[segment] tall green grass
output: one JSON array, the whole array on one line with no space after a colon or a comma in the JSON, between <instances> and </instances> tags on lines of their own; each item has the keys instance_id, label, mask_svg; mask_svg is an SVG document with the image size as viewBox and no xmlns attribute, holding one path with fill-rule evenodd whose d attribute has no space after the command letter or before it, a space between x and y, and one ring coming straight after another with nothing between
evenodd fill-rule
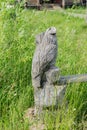
<instances>
[{"instance_id":1,"label":"tall green grass","mask_svg":"<svg viewBox=\"0 0 87 130\"><path fill-rule=\"evenodd\" d=\"M33 90L31 80L31 69L32 59L35 48L35 38L36 34L46 30L49 26L54 26L57 28L58 46L58 57L56 62L56 66L58 66L61 70L61 75L78 74L83 73L87 73L87 26L84 20L77 18L73 18L67 15L62 14L57 11L42 11L30 10L22 9L18 7L10 8L3 7L0 11L0 130L29 130L30 121L24 120L23 116L25 110L34 105ZM71 130L69 129L76 130L84 128L83 123L87 113L87 83L79 83L77 84L72 84L67 87L65 98L68 102L67 110L64 104L56 111L47 111L44 117L44 121L47 130Z\"/></svg>"},{"instance_id":2,"label":"tall green grass","mask_svg":"<svg viewBox=\"0 0 87 130\"><path fill-rule=\"evenodd\" d=\"M72 13L82 14L86 14L87 10L87 8L84 6L77 6L73 5L72 8L67 8L66 11Z\"/></svg>"}]
</instances>

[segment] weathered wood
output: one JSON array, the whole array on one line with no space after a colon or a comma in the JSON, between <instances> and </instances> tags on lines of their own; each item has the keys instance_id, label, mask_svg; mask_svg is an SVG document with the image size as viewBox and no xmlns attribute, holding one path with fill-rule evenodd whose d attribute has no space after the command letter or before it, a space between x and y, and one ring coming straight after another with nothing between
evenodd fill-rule
<instances>
[{"instance_id":1,"label":"weathered wood","mask_svg":"<svg viewBox=\"0 0 87 130\"><path fill-rule=\"evenodd\" d=\"M31 71L32 77L32 84L34 88L40 88L44 87L44 82L47 82L47 78L45 77L49 77L49 71L51 70L54 70L55 66L56 59L58 52L57 53L58 48L57 50L58 47L57 42L56 29L55 27L52 27L48 28L45 32L41 33L36 36L36 47L32 62L32 73ZM51 75L54 72L52 71ZM48 76L46 76L47 74Z\"/></svg>"},{"instance_id":2,"label":"weathered wood","mask_svg":"<svg viewBox=\"0 0 87 130\"><path fill-rule=\"evenodd\" d=\"M36 113L40 113L42 108L44 107L48 107L53 106L57 107L57 106L62 104L65 94L67 86L67 84L71 83L82 82L87 82L87 74L79 74L75 75L63 76L59 76L59 69L55 69L51 71L50 70L47 76L48 82L45 83L43 88L40 88L36 89L34 94L35 98ZM49 79L50 77L50 81L49 83Z\"/></svg>"},{"instance_id":3,"label":"weathered wood","mask_svg":"<svg viewBox=\"0 0 87 130\"><path fill-rule=\"evenodd\" d=\"M71 83L82 82L87 82L87 74L81 74L65 76L62 76L61 77L59 68L55 67L55 63L57 55L57 45L56 28L54 27L50 27L52 28L48 28L45 32L41 33L36 36L36 48L33 59L32 64L32 84L34 88L34 92L35 106L35 114L40 113L43 107L48 107L53 106L57 107L57 106L62 104L65 94L67 86L67 84Z\"/></svg>"},{"instance_id":4,"label":"weathered wood","mask_svg":"<svg viewBox=\"0 0 87 130\"><path fill-rule=\"evenodd\" d=\"M78 75L74 75L64 76L60 76L59 81L58 79L58 84L62 84L60 85L70 83L83 82L87 82L87 74L76 74Z\"/></svg>"},{"instance_id":5,"label":"weathered wood","mask_svg":"<svg viewBox=\"0 0 87 130\"><path fill-rule=\"evenodd\" d=\"M39 5L29 5L25 4L25 7L31 9L35 9L40 10L41 6Z\"/></svg>"}]
</instances>

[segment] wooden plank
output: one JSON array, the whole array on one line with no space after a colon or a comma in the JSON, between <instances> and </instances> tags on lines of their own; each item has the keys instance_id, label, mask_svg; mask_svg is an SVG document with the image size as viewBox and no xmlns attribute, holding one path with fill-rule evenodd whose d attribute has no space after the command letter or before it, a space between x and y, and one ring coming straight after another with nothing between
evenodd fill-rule
<instances>
[{"instance_id":1,"label":"wooden plank","mask_svg":"<svg viewBox=\"0 0 87 130\"><path fill-rule=\"evenodd\" d=\"M58 79L58 84L62 84L60 85L65 84L71 83L82 82L87 82L87 74L78 74L76 75L63 76L60 76L59 81Z\"/></svg>"},{"instance_id":2,"label":"wooden plank","mask_svg":"<svg viewBox=\"0 0 87 130\"><path fill-rule=\"evenodd\" d=\"M31 3L29 4L38 5L39 4L39 0L27 0L27 2Z\"/></svg>"}]
</instances>

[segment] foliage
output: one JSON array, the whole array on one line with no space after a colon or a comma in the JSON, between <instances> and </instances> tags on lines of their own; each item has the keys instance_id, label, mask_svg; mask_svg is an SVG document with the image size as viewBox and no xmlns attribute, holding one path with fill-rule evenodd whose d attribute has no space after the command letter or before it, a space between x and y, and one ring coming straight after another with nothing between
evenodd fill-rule
<instances>
[{"instance_id":1,"label":"foliage","mask_svg":"<svg viewBox=\"0 0 87 130\"><path fill-rule=\"evenodd\" d=\"M0 128L6 130L28 130L29 122L23 119L23 115L25 110L29 107L34 105L33 93L33 89L31 83L31 71L32 57L34 52L35 46L35 35L41 32L46 30L49 26L55 26L57 29L58 45L59 43L58 54L56 65L61 68L61 74L64 75L86 73L87 64L87 35L86 37L87 31L87 26L84 21L84 20L71 17L67 15L62 14L56 11L41 11L39 12L35 10L23 10L17 6L12 8L8 8L5 6L0 9L0 44ZM82 82L82 84L78 83L79 84L68 85L65 100L69 101L68 102L68 106L67 111L65 105L59 108L58 111L50 112L51 111L45 113L44 120L48 130L54 129L57 130L67 130L71 129L73 130L77 130L79 126L78 124L82 121L85 116L87 112L87 84Z\"/></svg>"}]
</instances>

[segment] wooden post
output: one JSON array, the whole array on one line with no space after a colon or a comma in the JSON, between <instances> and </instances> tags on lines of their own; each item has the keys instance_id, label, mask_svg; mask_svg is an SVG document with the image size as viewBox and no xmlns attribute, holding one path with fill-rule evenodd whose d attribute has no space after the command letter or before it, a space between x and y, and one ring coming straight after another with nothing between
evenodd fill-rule
<instances>
[{"instance_id":1,"label":"wooden post","mask_svg":"<svg viewBox=\"0 0 87 130\"><path fill-rule=\"evenodd\" d=\"M65 8L65 0L62 0L62 7Z\"/></svg>"},{"instance_id":2,"label":"wooden post","mask_svg":"<svg viewBox=\"0 0 87 130\"><path fill-rule=\"evenodd\" d=\"M54 84L52 84L46 83L44 86L44 88L40 88L36 90L35 95L35 99L36 113L39 113L39 115L42 109L41 108L45 107L49 107L53 106L57 107L57 106L62 104L65 94L67 86L67 84L72 83L83 82L87 82L87 74L79 74L75 75L63 76L59 76L59 71L57 68L55 72L51 72L50 75L50 80L51 78L53 83L54 81Z\"/></svg>"},{"instance_id":3,"label":"wooden post","mask_svg":"<svg viewBox=\"0 0 87 130\"><path fill-rule=\"evenodd\" d=\"M65 84L71 83L82 82L87 82L87 74L78 74L76 75L63 76L60 76L60 79L58 80L58 84L62 84L60 85Z\"/></svg>"}]
</instances>

